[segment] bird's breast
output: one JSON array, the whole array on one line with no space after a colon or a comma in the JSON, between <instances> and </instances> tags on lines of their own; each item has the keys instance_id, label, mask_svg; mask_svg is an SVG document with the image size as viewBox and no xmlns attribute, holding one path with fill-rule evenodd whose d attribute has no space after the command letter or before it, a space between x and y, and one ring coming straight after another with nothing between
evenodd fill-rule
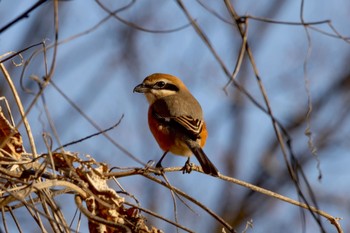
<instances>
[{"instance_id":1,"label":"bird's breast","mask_svg":"<svg viewBox=\"0 0 350 233\"><path fill-rule=\"evenodd\" d=\"M150 107L148 113L148 121L150 129L154 137L159 145L163 151L169 151L174 154L186 156L190 156L192 153L188 146L184 143L176 132L176 129L172 129L168 122L165 120L161 120L156 117L154 112L153 108Z\"/></svg>"}]
</instances>

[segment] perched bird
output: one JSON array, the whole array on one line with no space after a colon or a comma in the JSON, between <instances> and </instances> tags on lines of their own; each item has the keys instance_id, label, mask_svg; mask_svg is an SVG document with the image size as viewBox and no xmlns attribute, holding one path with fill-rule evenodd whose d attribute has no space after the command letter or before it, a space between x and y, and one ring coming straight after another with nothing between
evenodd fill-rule
<instances>
[{"instance_id":1,"label":"perched bird","mask_svg":"<svg viewBox=\"0 0 350 233\"><path fill-rule=\"evenodd\" d=\"M142 83L136 86L133 91L135 92L144 93L149 103L148 118L149 127L154 137L164 153L155 167L161 167L161 163L163 159L168 152L172 152L173 154L187 156L188 158L184 168L188 167L190 157L193 153L201 165L204 172L218 177L218 170L208 158L202 149L205 144L207 137L207 131L203 116L202 108L198 102L192 95L182 81L177 77L167 74L155 73L145 78ZM188 172L187 169L183 170Z\"/></svg>"}]
</instances>

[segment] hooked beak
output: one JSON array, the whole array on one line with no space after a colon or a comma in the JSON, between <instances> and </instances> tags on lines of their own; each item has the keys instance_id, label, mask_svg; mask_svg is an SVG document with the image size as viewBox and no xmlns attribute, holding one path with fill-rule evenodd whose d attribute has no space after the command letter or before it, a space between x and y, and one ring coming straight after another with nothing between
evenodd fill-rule
<instances>
[{"instance_id":1,"label":"hooked beak","mask_svg":"<svg viewBox=\"0 0 350 233\"><path fill-rule=\"evenodd\" d=\"M133 89L133 92L144 93L145 93L149 92L150 88L148 87L143 83L142 83L138 85Z\"/></svg>"}]
</instances>

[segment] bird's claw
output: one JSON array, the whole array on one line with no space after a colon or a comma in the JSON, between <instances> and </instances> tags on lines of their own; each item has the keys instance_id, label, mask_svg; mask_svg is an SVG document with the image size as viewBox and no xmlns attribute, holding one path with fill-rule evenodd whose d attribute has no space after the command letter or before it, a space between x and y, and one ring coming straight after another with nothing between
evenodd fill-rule
<instances>
[{"instance_id":1,"label":"bird's claw","mask_svg":"<svg viewBox=\"0 0 350 233\"><path fill-rule=\"evenodd\" d=\"M154 165L154 161L152 160L150 160L146 163L145 168L145 169L149 169L150 168Z\"/></svg>"},{"instance_id":2,"label":"bird's claw","mask_svg":"<svg viewBox=\"0 0 350 233\"><path fill-rule=\"evenodd\" d=\"M158 162L155 167L157 172L153 173L158 176L159 175L163 175L164 173L164 169L160 162Z\"/></svg>"},{"instance_id":3,"label":"bird's claw","mask_svg":"<svg viewBox=\"0 0 350 233\"><path fill-rule=\"evenodd\" d=\"M191 173L193 166L193 164L188 161L186 161L186 162L182 169L181 169L184 175L186 172L187 174Z\"/></svg>"}]
</instances>

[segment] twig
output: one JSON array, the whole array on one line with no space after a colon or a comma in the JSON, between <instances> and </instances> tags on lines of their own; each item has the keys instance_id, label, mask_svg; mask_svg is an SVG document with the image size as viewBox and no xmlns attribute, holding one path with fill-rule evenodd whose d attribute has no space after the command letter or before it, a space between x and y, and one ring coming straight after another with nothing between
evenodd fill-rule
<instances>
[{"instance_id":1,"label":"twig","mask_svg":"<svg viewBox=\"0 0 350 233\"><path fill-rule=\"evenodd\" d=\"M322 173L320 167L320 161L317 155L317 150L313 142L313 140L311 128L311 115L313 110L312 105L312 100L310 90L310 85L308 77L308 72L307 68L308 60L311 55L312 49L312 45L311 36L308 30L308 28L305 24L304 28L308 44L308 46L303 65L304 78L306 94L307 96L307 100L308 108L306 118L306 124L305 135L307 136L308 140L308 145L311 152L317 162L317 167L319 174L319 181L322 177ZM325 233L326 232L324 228L321 220L319 215L313 215L314 218L317 222L319 226L321 231ZM316 199L316 198L310 186L307 186L311 197L311 199L317 209L318 207ZM301 0L300 13L300 19L304 24L304 0Z\"/></svg>"},{"instance_id":2,"label":"twig","mask_svg":"<svg viewBox=\"0 0 350 233\"><path fill-rule=\"evenodd\" d=\"M223 22L228 24L231 25L235 25L232 22L224 18L221 14L221 12L219 13L217 12L213 9L212 9L206 5L200 0L197 0L197 1L201 7L202 6L205 9L210 13Z\"/></svg>"},{"instance_id":3,"label":"twig","mask_svg":"<svg viewBox=\"0 0 350 233\"><path fill-rule=\"evenodd\" d=\"M266 18L254 16L248 15L246 15L239 18L244 19L250 19L263 22L275 24L280 24L294 26L305 26L314 25L327 24L331 21L329 20L324 20L307 22L303 21L299 22L295 22L287 21L277 20Z\"/></svg>"},{"instance_id":4,"label":"twig","mask_svg":"<svg viewBox=\"0 0 350 233\"><path fill-rule=\"evenodd\" d=\"M14 57L18 55L22 55L20 54L27 50L29 50L29 49L43 44L43 42L39 42L41 43L37 43L29 46L17 52L11 53L13 54L7 57L2 60L0 60L0 63L2 63L13 58Z\"/></svg>"},{"instance_id":5,"label":"twig","mask_svg":"<svg viewBox=\"0 0 350 233\"><path fill-rule=\"evenodd\" d=\"M1 207L2 219L3 225L6 233L10 232L8 231L7 222L5 216L5 212L4 207Z\"/></svg>"},{"instance_id":6,"label":"twig","mask_svg":"<svg viewBox=\"0 0 350 233\"><path fill-rule=\"evenodd\" d=\"M25 114L23 115L27 116L27 115L31 110L36 103L38 99L42 94L49 83L53 75L56 65L57 50L58 44L59 21L58 12L58 1L60 0L53 0L54 4L53 3L54 9L54 22L55 34L53 48L53 53L52 57L51 66L48 73L45 78L45 82L42 83L42 88L40 88L38 92L35 96L34 98L29 105ZM46 68L46 59L45 61L45 70ZM44 49L44 51L44 56L46 53ZM22 122L22 121L18 124L19 126Z\"/></svg>"},{"instance_id":7,"label":"twig","mask_svg":"<svg viewBox=\"0 0 350 233\"><path fill-rule=\"evenodd\" d=\"M51 83L52 85L73 108L80 114L96 129L100 132L104 131L103 130L100 126L89 117L85 112L80 109L78 105L73 102L52 80L51 79ZM132 154L125 148L118 143L111 137L106 133L103 133L104 136L115 146L129 157L140 164L144 166L145 166L145 163L144 163L135 156Z\"/></svg>"},{"instance_id":8,"label":"twig","mask_svg":"<svg viewBox=\"0 0 350 233\"><path fill-rule=\"evenodd\" d=\"M234 183L260 193L283 201L294 205L300 207L305 208L303 209L309 210L320 215L324 217L332 223L337 229L339 233L343 233L343 232L339 223L339 218L336 218L327 213L307 204L303 203L297 201L287 197L271 191L251 184L231 177L222 175L220 174L218 178L229 182Z\"/></svg>"},{"instance_id":9,"label":"twig","mask_svg":"<svg viewBox=\"0 0 350 233\"><path fill-rule=\"evenodd\" d=\"M173 206L174 214L175 222L178 223L177 209L177 205L176 201L175 194L171 188L169 189L170 191L173 202ZM169 181L165 175L166 174L162 174L162 176L166 183L167 182L169 186L169 187L173 187L172 186ZM177 232L179 232L179 230L180 229L176 228Z\"/></svg>"},{"instance_id":10,"label":"twig","mask_svg":"<svg viewBox=\"0 0 350 233\"><path fill-rule=\"evenodd\" d=\"M301 189L300 185L297 171L299 170L302 175L302 177L307 184L308 181L302 170L297 159L294 155L291 146L291 141L289 135L285 143L283 135L281 134L281 130L286 135L288 135L283 126L276 121L268 98L267 93L261 79L257 69L253 55L247 42L246 47L247 53L251 64L254 71L256 80L258 84L266 106L268 114L272 121L272 125L274 130L287 167L288 171L297 190L298 194L303 200L307 205L309 205L307 200ZM244 34L244 30L243 25L238 23L240 19L234 8L229 0L224 0L227 8L233 19L237 22L237 26L242 38L243 38ZM297 167L295 169L289 161L287 155L287 149L288 149L290 156L292 160L291 162ZM318 218L314 214L311 210L311 214L322 229L322 225L319 222ZM308 185L308 189L309 193L313 193L309 185Z\"/></svg>"},{"instance_id":11,"label":"twig","mask_svg":"<svg viewBox=\"0 0 350 233\"><path fill-rule=\"evenodd\" d=\"M151 171L151 173L155 173L161 176L162 172L158 170L160 169L148 167L143 169L139 168L130 169L129 171L119 172L114 172L106 174L103 174L107 177L115 176L116 177L123 177L133 175L141 175L151 180L168 188L172 190L176 193L182 196L204 210L210 215L216 219L219 222L227 229L231 232L235 232L235 230L223 219L203 204L179 189L149 174ZM174 167L170 168L164 168L164 172L167 172L182 171L182 167ZM193 166L193 169L197 171L201 171L202 172L201 168L197 167L198 166Z\"/></svg>"},{"instance_id":12,"label":"twig","mask_svg":"<svg viewBox=\"0 0 350 233\"><path fill-rule=\"evenodd\" d=\"M16 217L13 213L12 209L10 207L9 211L14 221L19 232L22 233L23 232L19 223Z\"/></svg>"},{"instance_id":13,"label":"twig","mask_svg":"<svg viewBox=\"0 0 350 233\"><path fill-rule=\"evenodd\" d=\"M84 141L96 136L101 135L99 134L104 134L109 131L113 129L118 126L121 122L124 116L124 114L123 113L117 123L116 123L112 126L108 128L93 134L89 135L85 137L68 143L63 145L53 151L57 151L59 149L67 147Z\"/></svg>"},{"instance_id":14,"label":"twig","mask_svg":"<svg viewBox=\"0 0 350 233\"><path fill-rule=\"evenodd\" d=\"M242 38L242 42L239 55L237 59L236 64L234 70L230 79L224 87L224 91L227 92L226 90L227 88L233 80L235 80L240 70L244 56L246 52L247 41L248 27L248 23L246 20L246 23L243 36Z\"/></svg>"},{"instance_id":15,"label":"twig","mask_svg":"<svg viewBox=\"0 0 350 233\"><path fill-rule=\"evenodd\" d=\"M177 0L177 2L180 7L183 11L188 19L191 23L194 29L200 37L205 43L213 55L220 65L226 75L229 77L231 76L229 71L224 63L220 57L211 44L208 38L201 29L196 21L192 18L190 14L181 0ZM238 86L238 83L234 83L237 84Z\"/></svg>"},{"instance_id":16,"label":"twig","mask_svg":"<svg viewBox=\"0 0 350 233\"><path fill-rule=\"evenodd\" d=\"M3 63L0 63L0 67L5 78L9 85L16 102L18 108L23 122L25 127L28 138L34 158L38 156L37 155L35 143L27 117L25 112L20 98L18 94L15 86L12 81L12 80Z\"/></svg>"},{"instance_id":17,"label":"twig","mask_svg":"<svg viewBox=\"0 0 350 233\"><path fill-rule=\"evenodd\" d=\"M50 112L46 101L45 95L44 92L41 96L41 98L45 114L46 117L52 132L58 145L60 146L62 145L56 128ZM41 83L39 82L39 78L36 76L32 77L36 79L38 84L39 88L41 88ZM49 148L47 144L47 143L45 143L47 146L48 151L51 151L52 149L52 144ZM47 142L46 135L47 134L43 134L44 140ZM54 171L54 164L52 164L53 168Z\"/></svg>"},{"instance_id":18,"label":"twig","mask_svg":"<svg viewBox=\"0 0 350 233\"><path fill-rule=\"evenodd\" d=\"M111 11L105 6L99 1L101 0L95 0L99 6L111 16L117 19L117 20L130 27L141 31L152 33L170 33L179 31L188 27L192 25L190 24L188 24L172 29L159 30L147 29L142 27L136 24L125 20L117 15L117 13ZM135 0L131 1L134 2L135 2Z\"/></svg>"},{"instance_id":19,"label":"twig","mask_svg":"<svg viewBox=\"0 0 350 233\"><path fill-rule=\"evenodd\" d=\"M321 180L322 178L322 172L320 166L321 163L317 153L317 148L314 143L313 140L313 134L311 128L311 120L313 109L312 99L310 87L310 81L308 77L308 61L311 56L312 50L312 42L310 33L308 29L307 24L305 24L304 28L308 44L308 46L303 65L304 79L306 95L307 95L307 105L308 107L306 117L306 127L304 132L308 139L308 143L309 149L311 153L314 157L316 161L317 165L318 175L318 179ZM304 10L304 1L301 1L300 18L303 23L305 22L303 14Z\"/></svg>"},{"instance_id":20,"label":"twig","mask_svg":"<svg viewBox=\"0 0 350 233\"><path fill-rule=\"evenodd\" d=\"M30 93L32 91L29 91L24 87L23 82L24 75L30 61L36 57L39 53L43 51L44 55L44 64L45 62L46 64L46 50L52 49L55 45L56 44L51 44L47 46L46 45L44 40L43 42L33 45L29 47L30 48L40 44L44 45L43 46L43 48L36 50L28 59L24 65L20 79L20 82L22 89ZM57 44L58 45L64 44L71 41L79 38L80 37L88 34L99 28L104 23L109 19L113 16L112 15L108 15L93 26L90 28L65 39L58 41ZM115 13L120 12L130 7L133 4L129 4L127 5L122 7L112 12ZM1 61L7 60L14 56L21 53L22 49L21 51L12 56ZM45 64L45 70L46 70L47 70L47 65ZM27 50L27 48L23 50ZM48 72L46 71L46 72L46 75ZM42 85L42 83L39 84Z\"/></svg>"},{"instance_id":21,"label":"twig","mask_svg":"<svg viewBox=\"0 0 350 233\"><path fill-rule=\"evenodd\" d=\"M293 26L302 26L307 27L327 36L332 37L339 39L341 39L347 43L350 43L350 38L342 35L337 31L333 25L331 20L324 20L309 22L301 21L303 22L296 22L284 21L276 20L260 17L259 17L248 15L244 16L242 16L241 19L250 19L263 22L277 24ZM334 33L334 34L327 32L316 27L314 26L318 25L322 25L320 24L327 24L329 27Z\"/></svg>"},{"instance_id":22,"label":"twig","mask_svg":"<svg viewBox=\"0 0 350 233\"><path fill-rule=\"evenodd\" d=\"M184 197L198 206L204 210L210 215L223 225L226 228L231 232L235 232L235 231L225 220L215 213L213 211L203 204L196 199L192 197L186 193L177 188L173 186L169 186L167 183L160 180L151 175L146 172L147 173L142 173L141 175L155 182L173 190L175 192Z\"/></svg>"},{"instance_id":23,"label":"twig","mask_svg":"<svg viewBox=\"0 0 350 233\"><path fill-rule=\"evenodd\" d=\"M76 209L73 216L69 225L70 228L72 228L72 226L76 217L78 213L78 209L79 210L77 207ZM78 232L78 229L77 230Z\"/></svg>"},{"instance_id":24,"label":"twig","mask_svg":"<svg viewBox=\"0 0 350 233\"><path fill-rule=\"evenodd\" d=\"M45 214L46 220L47 218L51 225L51 227L55 220L52 217L47 207L47 204L45 198L44 200L41 192L39 192L37 193L39 200L40 198L40 203L43 208ZM39 213L38 213L35 208L34 213L33 213L30 211L33 217L36 221L39 226L42 233L48 233L48 231L46 230L42 220ZM30 201L33 206L35 205L35 204L31 195L29 195ZM53 232L58 232L57 229L55 229L54 227L52 228Z\"/></svg>"},{"instance_id":25,"label":"twig","mask_svg":"<svg viewBox=\"0 0 350 233\"><path fill-rule=\"evenodd\" d=\"M122 202L125 204L131 206L140 210L150 215L160 219L181 229L185 231L193 233L191 230L181 225L176 222L170 220L152 211L133 204L128 202Z\"/></svg>"},{"instance_id":26,"label":"twig","mask_svg":"<svg viewBox=\"0 0 350 233\"><path fill-rule=\"evenodd\" d=\"M206 45L212 54L220 65L227 78L231 81L236 88L241 92L259 109L268 115L280 126L282 131L285 135L287 137L287 141L291 139L290 138L287 132L281 123L273 116L272 117L267 108L266 110L265 107L260 104L247 90L234 79L233 79L231 74L225 64L220 57L211 44L208 38L198 24L191 16L189 13L181 0L177 0L177 2L183 11L190 22L191 22L194 29ZM241 22L240 20L237 21ZM237 61L236 64L238 64Z\"/></svg>"},{"instance_id":27,"label":"twig","mask_svg":"<svg viewBox=\"0 0 350 233\"><path fill-rule=\"evenodd\" d=\"M9 28L16 23L17 23L21 20L25 18L28 18L30 12L34 10L47 1L48 0L40 0L37 2L31 7L23 13L10 22L6 25L0 29L0 34Z\"/></svg>"},{"instance_id":28,"label":"twig","mask_svg":"<svg viewBox=\"0 0 350 233\"><path fill-rule=\"evenodd\" d=\"M309 205L304 203L302 203L282 195L274 192L254 185L241 180L220 174L219 174L218 178L238 185L242 186L251 190L280 200L311 211L320 215L326 218L330 223L334 225L339 233L343 233L342 229L339 222L340 218L336 218L325 212ZM116 177L124 177L134 175L141 175L154 181L168 188L173 190L180 195L183 196L194 203L201 207L202 207L200 202L198 205L196 200L192 200L193 198L184 193L180 190L150 175L149 173L161 174L159 170L160 169L148 167L146 168L135 168L120 172L114 172L103 174L107 177L115 176ZM163 168L162 172L178 172L182 171L182 167L171 167L167 168ZM192 171L200 172L204 174L200 166L193 166Z\"/></svg>"}]
</instances>

